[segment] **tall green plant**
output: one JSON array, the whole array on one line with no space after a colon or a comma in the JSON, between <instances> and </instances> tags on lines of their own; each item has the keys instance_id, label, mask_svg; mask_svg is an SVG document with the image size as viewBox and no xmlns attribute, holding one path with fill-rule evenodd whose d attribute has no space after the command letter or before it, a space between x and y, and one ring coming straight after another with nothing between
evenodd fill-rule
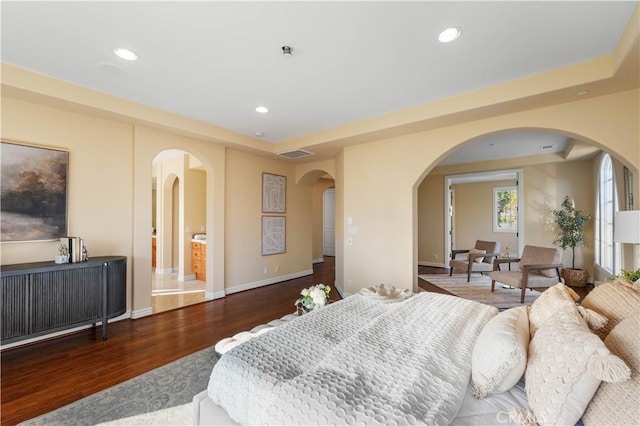
<instances>
[{"instance_id":1,"label":"tall green plant","mask_svg":"<svg viewBox=\"0 0 640 426\"><path fill-rule=\"evenodd\" d=\"M575 269L575 248L584 246L584 228L586 224L591 218L589 214L584 214L579 210L575 209L572 200L569 196L565 196L561 209L552 211L558 230L558 234L552 243L559 246L564 250L569 247L572 249L572 269Z\"/></svg>"}]
</instances>

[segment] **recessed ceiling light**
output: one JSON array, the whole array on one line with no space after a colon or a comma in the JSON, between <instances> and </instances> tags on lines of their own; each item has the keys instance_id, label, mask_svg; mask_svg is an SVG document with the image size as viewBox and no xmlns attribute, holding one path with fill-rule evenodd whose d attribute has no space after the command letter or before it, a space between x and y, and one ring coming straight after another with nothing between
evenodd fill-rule
<instances>
[{"instance_id":1,"label":"recessed ceiling light","mask_svg":"<svg viewBox=\"0 0 640 426\"><path fill-rule=\"evenodd\" d=\"M584 96L590 93L589 90L581 90L576 93L576 96Z\"/></svg>"},{"instance_id":2,"label":"recessed ceiling light","mask_svg":"<svg viewBox=\"0 0 640 426\"><path fill-rule=\"evenodd\" d=\"M124 48L117 48L113 50L115 54L122 59L130 61L134 61L138 59L139 55L135 52L131 50Z\"/></svg>"},{"instance_id":3,"label":"recessed ceiling light","mask_svg":"<svg viewBox=\"0 0 640 426\"><path fill-rule=\"evenodd\" d=\"M452 27L446 29L439 34L438 39L440 42L444 43L448 43L454 41L460 37L461 33L461 29L457 27Z\"/></svg>"},{"instance_id":4,"label":"recessed ceiling light","mask_svg":"<svg viewBox=\"0 0 640 426\"><path fill-rule=\"evenodd\" d=\"M263 106L257 106L255 110L260 113L266 113L270 110L269 109Z\"/></svg>"},{"instance_id":5,"label":"recessed ceiling light","mask_svg":"<svg viewBox=\"0 0 640 426\"><path fill-rule=\"evenodd\" d=\"M263 132L257 131L254 132L254 133L256 137L262 137L264 136Z\"/></svg>"}]
</instances>

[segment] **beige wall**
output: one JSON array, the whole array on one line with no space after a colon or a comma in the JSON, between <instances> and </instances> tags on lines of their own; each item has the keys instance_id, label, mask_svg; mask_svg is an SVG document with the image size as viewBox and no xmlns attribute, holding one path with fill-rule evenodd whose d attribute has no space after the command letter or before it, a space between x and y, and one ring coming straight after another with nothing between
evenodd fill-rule
<instances>
[{"instance_id":1,"label":"beige wall","mask_svg":"<svg viewBox=\"0 0 640 426\"><path fill-rule=\"evenodd\" d=\"M510 247L510 253L518 253L518 239L516 233L494 232L493 227L493 188L499 186L515 186L516 181L506 181L482 182L451 185L454 192L454 217L455 223L453 248L458 249L466 249L474 247L476 240L497 241L501 243L501 253L506 247Z\"/></svg>"},{"instance_id":2,"label":"beige wall","mask_svg":"<svg viewBox=\"0 0 640 426\"><path fill-rule=\"evenodd\" d=\"M576 204L576 208L594 217L595 205L595 195L593 179L592 161L578 161L574 162L551 164L525 168L523 172L524 194L524 243L532 245L551 246L557 234L551 211L560 208L565 196L572 196ZM586 269L591 276L593 270L594 248L593 219L587 223L585 230L585 247L576 249L576 267ZM563 254L562 264L571 267L571 250L567 249Z\"/></svg>"},{"instance_id":3,"label":"beige wall","mask_svg":"<svg viewBox=\"0 0 640 426\"><path fill-rule=\"evenodd\" d=\"M131 135L132 126L59 110L3 97L2 102L2 139L60 148L69 150L68 215L68 235L84 237L90 257L109 255L123 255L129 258L127 276L128 294L131 290L131 265L132 247L131 232L133 225L132 205L133 191L132 168L133 164ZM57 252L58 241L1 244L1 264L42 261L52 261ZM150 214L145 239L150 252ZM131 307L131 299L126 306Z\"/></svg>"},{"instance_id":4,"label":"beige wall","mask_svg":"<svg viewBox=\"0 0 640 426\"><path fill-rule=\"evenodd\" d=\"M257 286L277 277L274 282L288 276L298 276L312 273L312 212L311 205L313 187L295 184L295 167L284 162L264 158L232 150L227 150L226 199L226 272L225 281L227 290L236 291ZM261 255L262 209L262 172L287 176L286 212L286 253L266 256Z\"/></svg>"},{"instance_id":5,"label":"beige wall","mask_svg":"<svg viewBox=\"0 0 640 426\"><path fill-rule=\"evenodd\" d=\"M344 151L344 219L352 217L358 228L358 234L352 246L344 246L344 272L335 279L344 283L346 293L352 293L363 287L383 282L406 288L417 287L418 233L414 231L418 222L418 186L434 165L461 144L476 137L498 131L521 129L553 131L591 143L606 150L632 167L637 175L640 156L638 117L640 113L638 102L640 93L637 89L614 94L500 116L364 144L346 147ZM546 207L551 200L539 200L538 208ZM385 262L371 262L379 257L385 252ZM529 229L525 235L537 235L538 231ZM580 191L572 184L567 190ZM531 179L531 185L539 185L535 179ZM588 182L586 191L592 191L592 187ZM553 188L556 194L564 188ZM547 192L540 189L541 196Z\"/></svg>"},{"instance_id":6,"label":"beige wall","mask_svg":"<svg viewBox=\"0 0 640 426\"><path fill-rule=\"evenodd\" d=\"M448 265L448 260L444 259L445 247L445 180L444 175L428 175L419 186L417 195L418 199L418 257L420 265L442 267Z\"/></svg>"},{"instance_id":7,"label":"beige wall","mask_svg":"<svg viewBox=\"0 0 640 426\"><path fill-rule=\"evenodd\" d=\"M312 222L313 226L312 235L312 257L314 261L322 261L323 257L323 216L323 197L325 190L335 186L335 181L331 179L323 179L318 180L313 186L312 191Z\"/></svg>"}]
</instances>

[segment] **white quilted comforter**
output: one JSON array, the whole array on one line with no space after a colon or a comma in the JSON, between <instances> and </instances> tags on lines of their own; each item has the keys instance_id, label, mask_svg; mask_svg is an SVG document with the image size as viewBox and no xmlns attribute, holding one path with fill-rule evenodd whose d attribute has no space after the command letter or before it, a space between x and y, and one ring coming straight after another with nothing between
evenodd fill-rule
<instances>
[{"instance_id":1,"label":"white quilted comforter","mask_svg":"<svg viewBox=\"0 0 640 426\"><path fill-rule=\"evenodd\" d=\"M356 295L295 319L269 332L256 337L227 352L214 366L207 391L214 402L224 408L232 419L243 424L411 424L422 423L438 425L449 424L460 408L470 379L472 350L479 333L489 319L498 312L495 308L459 298L432 293L421 293L402 301L383 300Z\"/></svg>"}]
</instances>

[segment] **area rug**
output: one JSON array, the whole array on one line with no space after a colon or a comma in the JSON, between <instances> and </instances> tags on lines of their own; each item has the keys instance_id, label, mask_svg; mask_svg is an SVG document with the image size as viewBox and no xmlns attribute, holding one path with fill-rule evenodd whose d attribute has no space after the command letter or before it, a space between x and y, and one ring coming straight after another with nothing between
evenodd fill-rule
<instances>
[{"instance_id":1,"label":"area rug","mask_svg":"<svg viewBox=\"0 0 640 426\"><path fill-rule=\"evenodd\" d=\"M475 274L471 276L470 282L466 282L467 274L455 274L451 277L447 274L424 274L417 276L421 279L426 281L459 297L491 305L501 309L505 309L517 306L527 305L531 305L541 293L535 290L527 289L525 295L525 303L520 303L521 290L516 288L504 288L501 283L496 283L494 292L491 292L491 279L487 276Z\"/></svg>"},{"instance_id":2,"label":"area rug","mask_svg":"<svg viewBox=\"0 0 640 426\"><path fill-rule=\"evenodd\" d=\"M25 425L96 425L100 424L115 425L188 425L193 422L192 405L193 396L206 389L211 372L217 358L214 348L210 347L185 357L102 391L23 423Z\"/></svg>"}]
</instances>

